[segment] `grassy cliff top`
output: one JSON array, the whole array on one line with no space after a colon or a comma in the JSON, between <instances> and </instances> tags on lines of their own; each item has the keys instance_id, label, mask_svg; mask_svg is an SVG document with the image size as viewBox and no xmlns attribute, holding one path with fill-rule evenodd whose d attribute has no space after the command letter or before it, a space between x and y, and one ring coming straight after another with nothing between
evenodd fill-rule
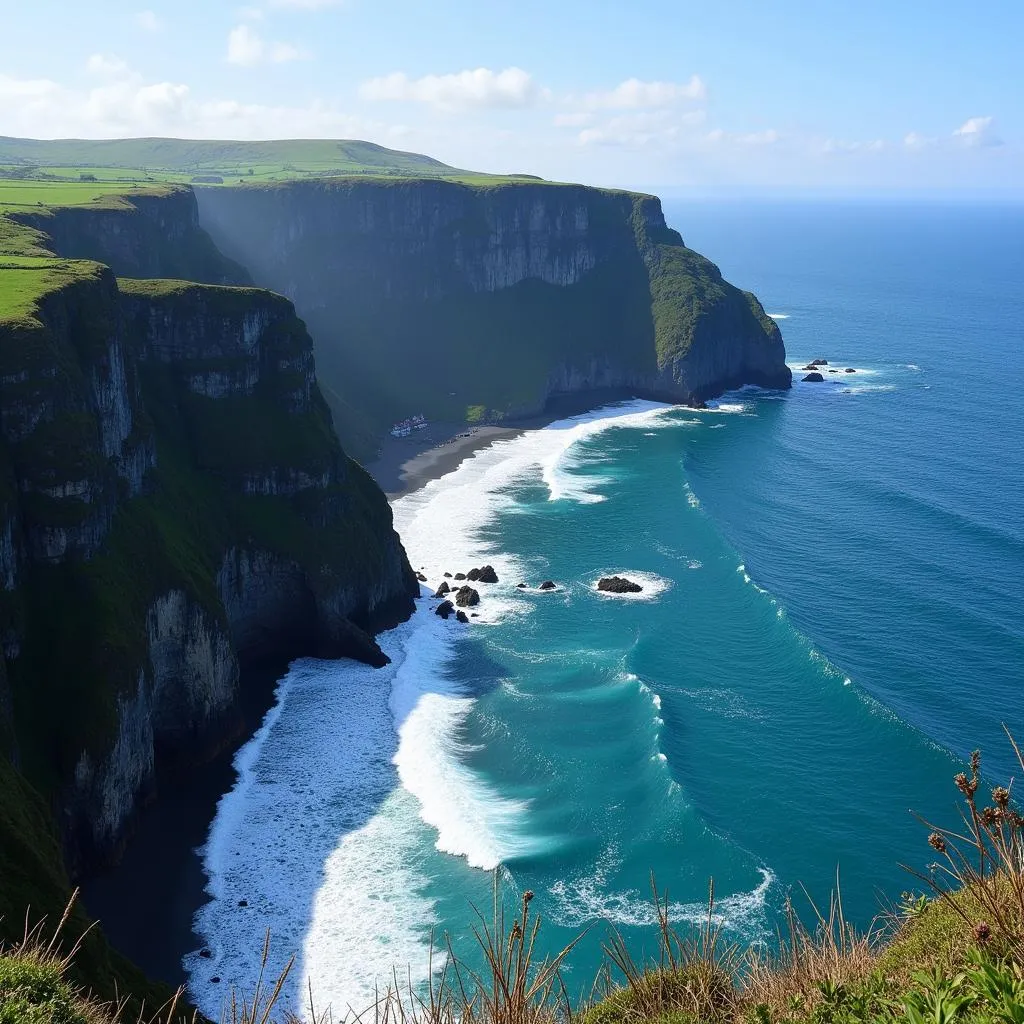
<instances>
[{"instance_id":1,"label":"grassy cliff top","mask_svg":"<svg viewBox=\"0 0 1024 1024\"><path fill-rule=\"evenodd\" d=\"M67 207L87 206L98 209L130 209L132 198L142 195L161 195L171 193L172 187L158 184L144 188L93 182L0 179L0 324L30 320L43 297L69 283L95 277L102 269L94 261L59 258L49 247L49 241L43 232L18 220L17 214L53 211Z\"/></svg>"}]
</instances>

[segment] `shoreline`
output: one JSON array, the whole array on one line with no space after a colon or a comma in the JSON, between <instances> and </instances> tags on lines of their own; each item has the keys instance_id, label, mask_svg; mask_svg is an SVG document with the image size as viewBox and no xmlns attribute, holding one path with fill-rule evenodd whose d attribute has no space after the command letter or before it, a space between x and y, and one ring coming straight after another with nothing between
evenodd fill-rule
<instances>
[{"instance_id":1,"label":"shoreline","mask_svg":"<svg viewBox=\"0 0 1024 1024\"><path fill-rule=\"evenodd\" d=\"M235 754L252 738L273 703L274 690L289 666L260 664L247 669L242 702L243 727L219 755L185 775L164 779L155 802L141 811L135 830L118 864L81 882L82 902L87 912L98 920L110 943L152 977L175 987L188 984L183 958L204 944L192 927L197 911L208 902L202 852L220 799L236 785ZM455 470L466 459L496 442L633 397L631 393L611 391L562 396L550 403L541 415L520 418L507 425L491 424L469 427L464 424L434 423L418 437L384 439L380 458L364 467L392 502ZM159 879L160 899L153 899L153 878Z\"/></svg>"},{"instance_id":2,"label":"shoreline","mask_svg":"<svg viewBox=\"0 0 1024 1024\"><path fill-rule=\"evenodd\" d=\"M628 389L600 389L574 394L560 395L548 400L543 411L536 415L516 418L506 423L471 426L447 422L432 423L421 435L402 438L386 437L382 442L379 458L363 466L385 493L389 501L394 501L457 469L462 462L477 451L490 447L495 441L516 437L530 430L540 429L558 420L586 413L607 405L637 397Z\"/></svg>"}]
</instances>

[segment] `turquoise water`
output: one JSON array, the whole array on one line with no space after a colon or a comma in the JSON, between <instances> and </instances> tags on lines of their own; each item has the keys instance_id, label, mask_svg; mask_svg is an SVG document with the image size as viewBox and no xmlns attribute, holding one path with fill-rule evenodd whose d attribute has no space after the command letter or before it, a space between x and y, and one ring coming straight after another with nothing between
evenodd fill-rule
<instances>
[{"instance_id":1,"label":"turquoise water","mask_svg":"<svg viewBox=\"0 0 1024 1024\"><path fill-rule=\"evenodd\" d=\"M847 913L863 925L913 882L898 865L926 865L925 829L909 812L948 820L955 811L950 777L973 745L985 747L993 774L1010 770L1001 722L1024 734L1020 694L1024 680L1024 459L1018 385L1024 368L1024 214L1019 207L705 205L668 207L668 220L779 316L793 366L819 356L858 372L782 394L744 391L701 413L636 401L498 443L394 507L411 560L431 578L491 561L501 582L481 587L480 617L470 628L438 619L424 596L420 614L382 639L394 665L382 672L343 663L304 661L293 666L261 731L239 756L240 782L221 804L205 853L212 898L196 921L214 956L186 960L202 1009L215 1013L227 984L252 987L264 926L271 925L277 960L298 951L293 999L311 979L320 1006L363 1009L396 968L416 984L426 979L431 931L472 960L472 905L488 908L494 874L509 900L532 888L549 952L591 925L570 961L569 990L588 992L611 923L637 951L654 948L648 877L669 892L676 920L698 920L713 877L720 915L732 938L770 942L786 896L826 901L839 869ZM595 579L614 570L636 578L645 590L632 598L596 594ZM551 595L515 589L548 578L560 585Z\"/></svg>"}]
</instances>

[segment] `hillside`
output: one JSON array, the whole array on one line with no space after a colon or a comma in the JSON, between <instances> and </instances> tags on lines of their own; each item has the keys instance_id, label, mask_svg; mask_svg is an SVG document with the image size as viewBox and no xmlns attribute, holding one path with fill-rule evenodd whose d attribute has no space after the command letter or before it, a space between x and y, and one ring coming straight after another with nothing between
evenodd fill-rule
<instances>
[{"instance_id":1,"label":"hillside","mask_svg":"<svg viewBox=\"0 0 1024 1024\"><path fill-rule=\"evenodd\" d=\"M472 175L427 156L388 149L373 143L351 140L284 140L261 142L166 139L162 138L110 140L40 140L0 137L0 177L6 164L8 173L24 173L28 167L63 177L75 177L84 172L103 178L131 176L130 172L159 179L186 180L193 175L213 175L233 179L242 177L277 178L362 174L384 175L399 174L426 177L447 177Z\"/></svg>"}]
</instances>

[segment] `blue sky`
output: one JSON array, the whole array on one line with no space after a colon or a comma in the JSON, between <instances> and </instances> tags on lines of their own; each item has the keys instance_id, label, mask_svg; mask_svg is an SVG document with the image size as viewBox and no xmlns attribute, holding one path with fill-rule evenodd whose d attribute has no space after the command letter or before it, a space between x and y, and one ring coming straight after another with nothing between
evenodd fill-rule
<instances>
[{"instance_id":1,"label":"blue sky","mask_svg":"<svg viewBox=\"0 0 1024 1024\"><path fill-rule=\"evenodd\" d=\"M1024 194L1024 3L996 0L980 6L937 0L777 2L635 0L631 3L420 0L257 0L248 6L217 0L162 0L12 3L4 3L0 88L0 134L46 137L160 135L215 138L354 137L428 153L458 166L491 171L525 171L560 179L703 194L905 193Z\"/></svg>"}]
</instances>

